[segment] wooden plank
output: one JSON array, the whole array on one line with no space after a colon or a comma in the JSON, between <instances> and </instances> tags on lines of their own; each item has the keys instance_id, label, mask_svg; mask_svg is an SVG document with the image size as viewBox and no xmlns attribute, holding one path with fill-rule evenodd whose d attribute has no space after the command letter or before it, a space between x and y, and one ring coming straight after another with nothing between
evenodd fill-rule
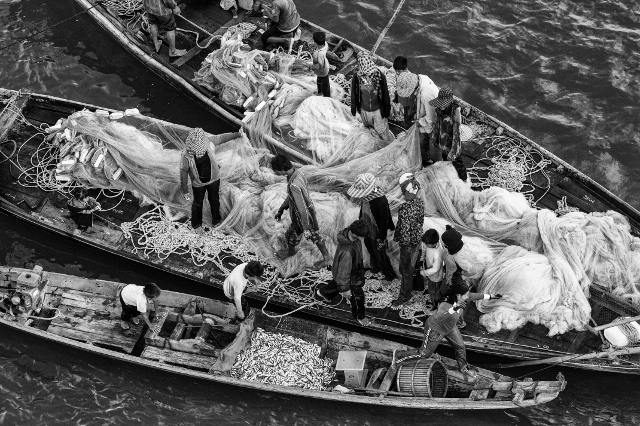
<instances>
[{"instance_id":1,"label":"wooden plank","mask_svg":"<svg viewBox=\"0 0 640 426\"><path fill-rule=\"evenodd\" d=\"M480 389L474 389L471 393L469 397L472 400L476 401L483 400L487 399L492 384L493 380L483 376L478 376L474 387Z\"/></svg>"},{"instance_id":2,"label":"wooden plank","mask_svg":"<svg viewBox=\"0 0 640 426\"><path fill-rule=\"evenodd\" d=\"M120 347L125 353L130 353L135 345L142 325L132 328L133 336L128 338L120 327L118 319L104 319L93 316L81 318L62 316L54 319L47 331L54 334L79 340L103 344L103 345Z\"/></svg>"},{"instance_id":3,"label":"wooden plank","mask_svg":"<svg viewBox=\"0 0 640 426\"><path fill-rule=\"evenodd\" d=\"M184 55L173 62L172 61L172 65L179 68L185 64L193 58L203 50L203 49L196 45L196 46L192 48ZM208 36L205 40L201 41L201 45L208 45L209 41L215 36Z\"/></svg>"},{"instance_id":4,"label":"wooden plank","mask_svg":"<svg viewBox=\"0 0 640 426\"><path fill-rule=\"evenodd\" d=\"M142 358L153 360L170 364L199 369L208 370L215 361L215 357L183 352L176 352L169 350L162 349L148 345L144 350L141 355Z\"/></svg>"},{"instance_id":5,"label":"wooden plank","mask_svg":"<svg viewBox=\"0 0 640 426\"><path fill-rule=\"evenodd\" d=\"M172 332L169 339L172 340L180 340L182 337L186 329L186 324L182 323L178 323Z\"/></svg>"}]
</instances>

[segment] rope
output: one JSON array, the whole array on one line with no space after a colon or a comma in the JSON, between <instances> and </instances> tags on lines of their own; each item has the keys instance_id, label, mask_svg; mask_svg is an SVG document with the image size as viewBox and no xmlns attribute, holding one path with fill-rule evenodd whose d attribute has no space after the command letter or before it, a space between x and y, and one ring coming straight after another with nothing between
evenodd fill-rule
<instances>
[{"instance_id":1,"label":"rope","mask_svg":"<svg viewBox=\"0 0 640 426\"><path fill-rule=\"evenodd\" d=\"M637 328L633 326L633 323L627 323L618 325L619 329L628 340L630 345L635 345L640 343L640 333Z\"/></svg>"},{"instance_id":2,"label":"rope","mask_svg":"<svg viewBox=\"0 0 640 426\"><path fill-rule=\"evenodd\" d=\"M484 189L493 186L498 186L512 192L519 192L525 195L531 206L535 206L538 201L544 197L551 187L550 179L544 168L552 162L544 158L540 152L531 146L523 144L506 136L487 136L478 139L490 139L489 147L485 150L483 157L476 161L468 171L472 179L472 187ZM531 176L541 174L545 181L544 185L535 183ZM536 189L544 191L542 195L534 199L534 193ZM474 129L474 134L481 134L482 129ZM534 179L539 182L542 179Z\"/></svg>"},{"instance_id":3,"label":"rope","mask_svg":"<svg viewBox=\"0 0 640 426\"><path fill-rule=\"evenodd\" d=\"M405 1L406 0L401 0L388 23L381 33L373 47L371 51L372 54L375 54L375 52L378 48L385 36L388 30L389 30L396 18Z\"/></svg>"}]
</instances>

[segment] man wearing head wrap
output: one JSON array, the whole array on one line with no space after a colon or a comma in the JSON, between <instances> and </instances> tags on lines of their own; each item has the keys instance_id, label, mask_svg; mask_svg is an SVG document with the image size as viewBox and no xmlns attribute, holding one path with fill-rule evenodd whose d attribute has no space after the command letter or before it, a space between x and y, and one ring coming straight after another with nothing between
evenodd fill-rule
<instances>
[{"instance_id":1,"label":"man wearing head wrap","mask_svg":"<svg viewBox=\"0 0 640 426\"><path fill-rule=\"evenodd\" d=\"M399 271L401 275L401 286L400 293L397 299L392 302L393 307L400 306L410 299L414 280L413 278L420 251L422 234L422 229L424 218L424 205L419 193L421 187L412 173L405 173L399 178L399 183L404 197L406 201L400 207L398 211L398 218L394 235L394 240L400 245L400 258Z\"/></svg>"},{"instance_id":2,"label":"man wearing head wrap","mask_svg":"<svg viewBox=\"0 0 640 426\"><path fill-rule=\"evenodd\" d=\"M396 276L386 251L387 247L386 237L389 230L393 231L395 227L393 222L387 197L376 184L375 176L371 173L365 173L357 176L355 182L347 191L348 195L361 201L361 206L359 219L368 224L369 233L364 239L365 246L370 254L371 270L372 273L383 272L386 281L392 281Z\"/></svg>"},{"instance_id":3,"label":"man wearing head wrap","mask_svg":"<svg viewBox=\"0 0 640 426\"><path fill-rule=\"evenodd\" d=\"M374 129L380 138L387 142L391 142L394 138L393 134L389 131L388 119L391 110L389 94L386 77L377 67L372 57L366 53L362 52L358 54L358 70L353 76L351 84L351 112L354 117L359 112L362 121L365 126Z\"/></svg>"},{"instance_id":4,"label":"man wearing head wrap","mask_svg":"<svg viewBox=\"0 0 640 426\"><path fill-rule=\"evenodd\" d=\"M462 159L461 152L460 125L462 124L461 115L461 109L454 97L451 87L444 86L439 91L437 98L431 100L429 104L435 108L436 114L436 118L430 138L432 157L435 161L447 160L452 161L460 179L467 181L467 175L466 167Z\"/></svg>"},{"instance_id":5,"label":"man wearing head wrap","mask_svg":"<svg viewBox=\"0 0 640 426\"><path fill-rule=\"evenodd\" d=\"M198 231L202 225L204 194L207 194L210 205L212 218L212 225L216 226L221 220L219 208L219 198L220 178L219 167L215 159L215 150L214 146L239 137L239 133L229 133L218 135L208 135L200 128L195 128L189 133L185 142L186 146L182 153L182 158L180 170L182 194L187 201L191 198L188 189L188 180L191 179L193 195L193 201L191 211L191 226Z\"/></svg>"},{"instance_id":6,"label":"man wearing head wrap","mask_svg":"<svg viewBox=\"0 0 640 426\"><path fill-rule=\"evenodd\" d=\"M432 160L429 154L429 136L432 132L436 118L436 112L434 107L428 103L437 97L438 93L438 88L429 77L422 75L418 75L407 71L398 75L396 86L395 100L404 108L404 124L408 129L412 124L416 123L421 137L420 142L422 160L423 166L430 164Z\"/></svg>"}]
</instances>

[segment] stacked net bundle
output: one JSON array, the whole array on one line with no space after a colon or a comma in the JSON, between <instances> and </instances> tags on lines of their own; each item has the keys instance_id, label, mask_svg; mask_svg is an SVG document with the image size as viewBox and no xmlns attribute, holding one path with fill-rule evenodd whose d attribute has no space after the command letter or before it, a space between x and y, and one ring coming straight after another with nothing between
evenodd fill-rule
<instances>
[{"instance_id":1,"label":"stacked net bundle","mask_svg":"<svg viewBox=\"0 0 640 426\"><path fill-rule=\"evenodd\" d=\"M306 389L325 390L335 376L330 359L320 359L320 346L292 336L267 332L258 327L252 334L250 347L238 356L231 371L231 376L240 379L257 381L268 384L298 387Z\"/></svg>"},{"instance_id":2,"label":"stacked net bundle","mask_svg":"<svg viewBox=\"0 0 640 426\"><path fill-rule=\"evenodd\" d=\"M143 200L149 200L187 211L189 207L181 194L180 181L181 152L177 149L164 149L163 140L170 138L173 146L183 146L182 140L186 138L189 129L160 126L142 118L130 117L111 119L107 116L85 111L72 115L51 131L49 138L50 143L59 148L60 162L57 169L58 177L67 176L84 186L118 190L128 190L139 196ZM139 130L147 126L150 131Z\"/></svg>"}]
</instances>

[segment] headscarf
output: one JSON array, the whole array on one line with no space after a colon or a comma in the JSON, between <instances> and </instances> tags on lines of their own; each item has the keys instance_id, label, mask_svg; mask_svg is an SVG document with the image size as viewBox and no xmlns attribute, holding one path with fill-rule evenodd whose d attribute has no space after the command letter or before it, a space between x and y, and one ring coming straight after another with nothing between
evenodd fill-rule
<instances>
[{"instance_id":1,"label":"headscarf","mask_svg":"<svg viewBox=\"0 0 640 426\"><path fill-rule=\"evenodd\" d=\"M415 90L419 82L419 78L417 74L412 73L408 71L406 71L399 74L397 78L396 91L399 96L403 97L407 97L411 95Z\"/></svg>"},{"instance_id":2,"label":"headscarf","mask_svg":"<svg viewBox=\"0 0 640 426\"><path fill-rule=\"evenodd\" d=\"M370 55L366 53L362 52L358 54L358 70L357 74L362 83L366 85L373 85L378 93L380 90L380 84L381 74L374 61Z\"/></svg>"},{"instance_id":3,"label":"headscarf","mask_svg":"<svg viewBox=\"0 0 640 426\"><path fill-rule=\"evenodd\" d=\"M194 128L188 135L185 142L186 144L187 152L193 154L197 157L200 157L206 153L208 149L209 145L209 141L205 133L202 128Z\"/></svg>"},{"instance_id":4,"label":"headscarf","mask_svg":"<svg viewBox=\"0 0 640 426\"><path fill-rule=\"evenodd\" d=\"M446 225L446 229L441 238L443 243L451 256L459 252L462 248L464 244L462 240L462 236L456 229L449 225Z\"/></svg>"},{"instance_id":5,"label":"headscarf","mask_svg":"<svg viewBox=\"0 0 640 426\"><path fill-rule=\"evenodd\" d=\"M420 184L415 178L414 173L404 173L399 179L399 184L401 188L404 197L409 200L416 198L417 194L420 189Z\"/></svg>"}]
</instances>

